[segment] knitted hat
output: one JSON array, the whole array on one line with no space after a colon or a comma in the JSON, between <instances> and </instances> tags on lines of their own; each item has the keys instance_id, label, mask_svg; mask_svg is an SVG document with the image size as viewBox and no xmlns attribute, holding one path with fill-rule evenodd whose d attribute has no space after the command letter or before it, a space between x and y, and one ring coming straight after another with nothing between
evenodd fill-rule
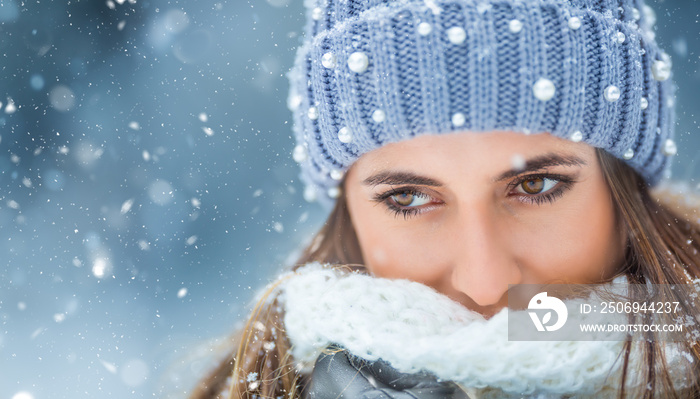
<instances>
[{"instance_id":1,"label":"knitted hat","mask_svg":"<svg viewBox=\"0 0 700 399\"><path fill-rule=\"evenodd\" d=\"M675 86L671 79L671 59L654 42L654 11L641 0L305 0L307 19L305 38L289 76L291 87L288 104L294 115L294 130L297 142L292 156L301 166L301 179L306 185L305 198L331 204L340 192L337 186L352 163L365 153L389 143L424 134L502 130L529 133L543 132L602 148L640 172L650 186L656 184L670 165L669 158L677 151L673 139Z\"/></svg>"}]
</instances>

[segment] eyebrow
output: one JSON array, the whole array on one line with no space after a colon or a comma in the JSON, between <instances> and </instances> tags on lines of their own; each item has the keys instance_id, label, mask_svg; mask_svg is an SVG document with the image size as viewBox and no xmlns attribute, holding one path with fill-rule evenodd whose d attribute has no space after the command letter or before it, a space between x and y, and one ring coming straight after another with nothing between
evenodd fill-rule
<instances>
[{"instance_id":1,"label":"eyebrow","mask_svg":"<svg viewBox=\"0 0 700 399\"><path fill-rule=\"evenodd\" d=\"M532 158L525 161L525 167L521 169L512 169L504 172L494 179L494 183L525 173L540 170L548 167L561 166L576 166L587 165L587 163L581 158L577 156L553 153L549 153Z\"/></svg>"},{"instance_id":2,"label":"eyebrow","mask_svg":"<svg viewBox=\"0 0 700 399\"><path fill-rule=\"evenodd\" d=\"M397 185L408 184L430 186L440 187L444 185L437 180L410 172L402 171L382 171L371 176L363 180L363 184L373 186L384 184L391 185Z\"/></svg>"},{"instance_id":3,"label":"eyebrow","mask_svg":"<svg viewBox=\"0 0 700 399\"><path fill-rule=\"evenodd\" d=\"M504 172L494 179L495 183L521 174L555 166L573 166L588 165L585 161L579 157L572 155L568 155L553 153L549 153L526 160L524 169L512 169ZM445 185L441 182L432 178L405 171L381 171L363 180L363 185L375 186L383 184L390 185L401 185L408 184L439 187Z\"/></svg>"}]
</instances>

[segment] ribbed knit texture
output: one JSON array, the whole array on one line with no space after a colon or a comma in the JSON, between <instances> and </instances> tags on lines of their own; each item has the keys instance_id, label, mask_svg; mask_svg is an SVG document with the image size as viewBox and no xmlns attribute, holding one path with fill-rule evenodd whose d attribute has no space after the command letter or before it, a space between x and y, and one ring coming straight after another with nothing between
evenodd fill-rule
<instances>
[{"instance_id":1,"label":"ribbed knit texture","mask_svg":"<svg viewBox=\"0 0 700 399\"><path fill-rule=\"evenodd\" d=\"M669 72L671 59L658 48L653 36L653 11L639 0L305 0L308 16L304 41L289 77L291 85L289 104L294 114L294 130L297 142L293 157L300 163L302 181L307 185L306 198L331 203L341 175L360 155L387 144L419 135L466 131L506 130L526 133L547 132L564 139L580 136L583 142L606 150L638 171L653 186L669 168L669 158L675 151L673 139L675 85ZM550 81L556 91L550 99L535 95L533 87L539 79ZM354 52L367 56L367 69L349 67L348 60ZM613 85L619 90L619 99L604 95ZM649 105L643 110L643 97Z\"/></svg>"}]
</instances>

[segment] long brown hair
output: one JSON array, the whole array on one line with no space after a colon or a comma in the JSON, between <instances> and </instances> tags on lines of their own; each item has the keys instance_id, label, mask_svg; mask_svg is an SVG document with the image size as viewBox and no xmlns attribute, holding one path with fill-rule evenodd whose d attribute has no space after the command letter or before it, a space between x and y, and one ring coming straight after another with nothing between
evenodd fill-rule
<instances>
[{"instance_id":1,"label":"long brown hair","mask_svg":"<svg viewBox=\"0 0 700 399\"><path fill-rule=\"evenodd\" d=\"M696 204L687 203L688 198L678 198L661 191L651 193L644 180L630 167L602 150L597 150L598 158L619 217L628 237L625 261L617 275L625 275L630 283L673 284L689 284L700 276L700 230L698 209L700 201ZM271 286L251 315L245 327L231 339L233 348L219 365L194 388L191 399L229 398L234 399L273 398L300 398L306 383L305 376L300 371L289 351L290 345L284 333L283 310L275 297L269 297L275 288ZM686 376L692 387L682 392L674 391L670 373L678 370L669 370L663 348L656 340L641 342L641 349L628 340L622 350L623 371L618 397L655 398L663 391L663 397L684 398L700 398L700 343L696 340L679 343L679 350L693 357L692 368ZM306 263L315 261L362 270L363 261L359 243L348 212L345 196L341 194L324 225L303 252L292 270ZM679 298L684 304L681 316L695 319L700 308L697 299ZM637 392L625 392L625 384L631 372L644 381ZM631 370L630 353L639 348L645 361L641 370ZM662 293L669 299L680 295L670 291Z\"/></svg>"}]
</instances>

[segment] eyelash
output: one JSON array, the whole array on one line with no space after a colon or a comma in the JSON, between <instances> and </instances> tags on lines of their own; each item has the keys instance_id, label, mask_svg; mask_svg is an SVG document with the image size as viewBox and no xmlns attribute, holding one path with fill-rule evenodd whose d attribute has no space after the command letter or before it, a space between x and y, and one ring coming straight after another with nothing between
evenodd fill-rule
<instances>
[{"instance_id":1,"label":"eyelash","mask_svg":"<svg viewBox=\"0 0 700 399\"><path fill-rule=\"evenodd\" d=\"M575 180L569 176L554 174L536 174L525 176L508 185L509 192L517 187L526 181L537 179L548 179L557 181L557 186L553 189L541 195L528 195L520 193L521 195L521 202L529 204L540 205L545 201L552 203L563 195L566 190L570 189L575 182Z\"/></svg>"},{"instance_id":2,"label":"eyelash","mask_svg":"<svg viewBox=\"0 0 700 399\"><path fill-rule=\"evenodd\" d=\"M521 178L514 181L508 185L508 191L511 191L526 181L538 179L548 179L557 181L557 186L553 189L541 195L530 195L519 193L520 201L526 204L536 205L540 205L546 202L552 203L562 196L575 183L574 179L568 176L555 174L533 174ZM402 194L407 194L421 198L431 197L422 192L416 187L409 186L392 189L384 193L377 194L373 200L377 202L382 203L387 207L388 211L393 212L396 218L401 214L407 219L425 211L425 208L402 208L391 201L389 197Z\"/></svg>"},{"instance_id":3,"label":"eyelash","mask_svg":"<svg viewBox=\"0 0 700 399\"><path fill-rule=\"evenodd\" d=\"M413 207L415 208L403 208L393 203L389 198L393 196L403 194L407 194L422 198L430 197L430 196L420 191L415 187L402 187L400 188L392 189L384 193L377 194L374 199L374 201L384 203L389 211L394 212L394 216L397 217L403 213L404 219L408 219L408 217L417 215L425 210Z\"/></svg>"}]
</instances>

